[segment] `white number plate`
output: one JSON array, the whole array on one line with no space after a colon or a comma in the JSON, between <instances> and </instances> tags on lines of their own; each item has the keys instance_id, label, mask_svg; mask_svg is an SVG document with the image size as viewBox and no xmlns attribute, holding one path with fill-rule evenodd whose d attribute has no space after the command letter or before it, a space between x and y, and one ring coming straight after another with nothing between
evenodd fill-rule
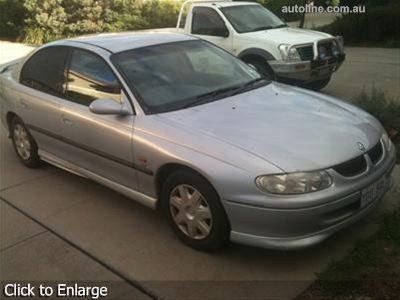
<instances>
[{"instance_id":1,"label":"white number plate","mask_svg":"<svg viewBox=\"0 0 400 300\"><path fill-rule=\"evenodd\" d=\"M365 188L361 191L361 208L363 208L367 206L372 202L378 198L382 196L383 193L389 188L390 182L390 177L388 177L384 175L383 177L371 185Z\"/></svg>"}]
</instances>

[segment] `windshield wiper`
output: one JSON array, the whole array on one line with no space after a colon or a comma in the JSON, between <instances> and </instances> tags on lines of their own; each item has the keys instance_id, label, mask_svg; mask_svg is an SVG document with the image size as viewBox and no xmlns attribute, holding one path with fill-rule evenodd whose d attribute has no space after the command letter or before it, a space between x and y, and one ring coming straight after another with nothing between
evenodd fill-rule
<instances>
[{"instance_id":1,"label":"windshield wiper","mask_svg":"<svg viewBox=\"0 0 400 300\"><path fill-rule=\"evenodd\" d=\"M259 85L259 83L264 83L262 84L270 83L270 81L269 81L264 78L259 78L252 80L243 85L235 91L232 95L234 95L245 92L249 90L254 88L254 87Z\"/></svg>"},{"instance_id":2,"label":"windshield wiper","mask_svg":"<svg viewBox=\"0 0 400 300\"><path fill-rule=\"evenodd\" d=\"M288 25L286 24L282 24L275 26L274 29L288 27Z\"/></svg>"},{"instance_id":3,"label":"windshield wiper","mask_svg":"<svg viewBox=\"0 0 400 300\"><path fill-rule=\"evenodd\" d=\"M209 93L203 94L194 98L194 101L188 103L183 106L182 107L182 108L186 108L196 106L205 103L210 102L219 98L219 96L227 96L225 97L236 95L251 89L259 85L257 84L261 82L268 83L270 82L263 78L259 78L252 80L244 84L225 88L219 89L215 91Z\"/></svg>"},{"instance_id":4,"label":"windshield wiper","mask_svg":"<svg viewBox=\"0 0 400 300\"><path fill-rule=\"evenodd\" d=\"M273 29L276 27L270 26L259 26L261 27L257 27L251 30L252 32L264 30Z\"/></svg>"},{"instance_id":5,"label":"windshield wiper","mask_svg":"<svg viewBox=\"0 0 400 300\"><path fill-rule=\"evenodd\" d=\"M236 86L238 85L234 86L223 88L207 93L198 96L194 98L194 101L188 103L183 106L182 108L186 108L191 107L205 103L209 102L213 100L216 100L218 95L219 96L224 95L229 92L234 92L237 90L242 88L242 85Z\"/></svg>"}]
</instances>

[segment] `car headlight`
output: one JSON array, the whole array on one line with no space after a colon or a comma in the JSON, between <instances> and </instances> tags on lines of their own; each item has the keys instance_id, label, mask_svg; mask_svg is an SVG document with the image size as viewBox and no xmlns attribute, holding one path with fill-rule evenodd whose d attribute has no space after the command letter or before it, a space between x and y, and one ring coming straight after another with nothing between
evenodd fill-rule
<instances>
[{"instance_id":1,"label":"car headlight","mask_svg":"<svg viewBox=\"0 0 400 300\"><path fill-rule=\"evenodd\" d=\"M392 143L387 133L385 131L382 136L382 140L385 147L388 152L390 152L392 147Z\"/></svg>"},{"instance_id":2,"label":"car headlight","mask_svg":"<svg viewBox=\"0 0 400 300\"><path fill-rule=\"evenodd\" d=\"M284 60L301 60L301 58L296 48L295 47L291 47L291 45L287 44L282 44L278 47Z\"/></svg>"},{"instance_id":3,"label":"car headlight","mask_svg":"<svg viewBox=\"0 0 400 300\"><path fill-rule=\"evenodd\" d=\"M332 179L329 174L325 171L314 171L310 172L299 172L284 174L267 175L256 177L256 185L262 190L269 193L280 194L300 194L313 192L318 191L324 189L328 187L332 184Z\"/></svg>"}]
</instances>

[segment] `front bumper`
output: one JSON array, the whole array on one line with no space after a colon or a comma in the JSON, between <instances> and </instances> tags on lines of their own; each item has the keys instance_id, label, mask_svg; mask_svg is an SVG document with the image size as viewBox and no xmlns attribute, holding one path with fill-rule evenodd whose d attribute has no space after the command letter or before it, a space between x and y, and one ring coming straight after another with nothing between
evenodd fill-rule
<instances>
[{"instance_id":1,"label":"front bumper","mask_svg":"<svg viewBox=\"0 0 400 300\"><path fill-rule=\"evenodd\" d=\"M339 69L345 59L345 54L341 53L337 57L321 60L323 59L319 59L310 61L286 61L282 60L268 61L271 67L276 75L278 79L285 79L298 81L306 83L316 81L330 77L333 73Z\"/></svg>"},{"instance_id":2,"label":"front bumper","mask_svg":"<svg viewBox=\"0 0 400 300\"><path fill-rule=\"evenodd\" d=\"M391 183L390 176L395 164L395 151L393 148L386 156L384 160L373 170L364 176L361 180L351 179L355 181L362 181L362 187L358 182L354 182L355 190L348 194L337 199L319 205L294 209L282 209L254 206L236 202L224 201L225 208L231 223L231 240L238 243L272 249L284 249L291 250L305 248L316 244L324 240L339 230L350 225L366 215L377 205L379 201L385 194L389 188L390 184L382 195L366 206L362 207L361 200L361 190L369 186L384 176L388 177L386 182ZM320 191L321 197L324 197L324 191Z\"/></svg>"}]
</instances>

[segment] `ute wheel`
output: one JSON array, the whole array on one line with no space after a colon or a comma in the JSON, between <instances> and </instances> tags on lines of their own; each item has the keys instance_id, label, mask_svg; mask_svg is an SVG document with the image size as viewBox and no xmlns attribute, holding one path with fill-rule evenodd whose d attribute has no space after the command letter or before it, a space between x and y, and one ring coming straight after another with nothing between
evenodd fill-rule
<instances>
[{"instance_id":1,"label":"ute wheel","mask_svg":"<svg viewBox=\"0 0 400 300\"><path fill-rule=\"evenodd\" d=\"M261 58L249 58L244 60L247 64L251 65L262 75L268 80L275 80L275 75L272 69L269 65L265 59Z\"/></svg>"},{"instance_id":2,"label":"ute wheel","mask_svg":"<svg viewBox=\"0 0 400 300\"><path fill-rule=\"evenodd\" d=\"M331 78L332 77L329 77L327 78L313 82L305 84L304 87L309 89L317 91L322 89L323 88L330 82Z\"/></svg>"},{"instance_id":3,"label":"ute wheel","mask_svg":"<svg viewBox=\"0 0 400 300\"><path fill-rule=\"evenodd\" d=\"M26 166L30 168L36 168L42 165L42 161L40 159L38 155L38 148L36 143L21 119L15 116L12 120L10 125L11 137L15 151L21 162Z\"/></svg>"},{"instance_id":4,"label":"ute wheel","mask_svg":"<svg viewBox=\"0 0 400 300\"><path fill-rule=\"evenodd\" d=\"M224 209L217 194L211 185L202 177L190 171L182 170L173 173L168 177L162 189L161 199L164 212L171 226L178 237L187 245L195 249L205 251L214 251L223 248L229 242L230 230L229 222Z\"/></svg>"}]
</instances>

